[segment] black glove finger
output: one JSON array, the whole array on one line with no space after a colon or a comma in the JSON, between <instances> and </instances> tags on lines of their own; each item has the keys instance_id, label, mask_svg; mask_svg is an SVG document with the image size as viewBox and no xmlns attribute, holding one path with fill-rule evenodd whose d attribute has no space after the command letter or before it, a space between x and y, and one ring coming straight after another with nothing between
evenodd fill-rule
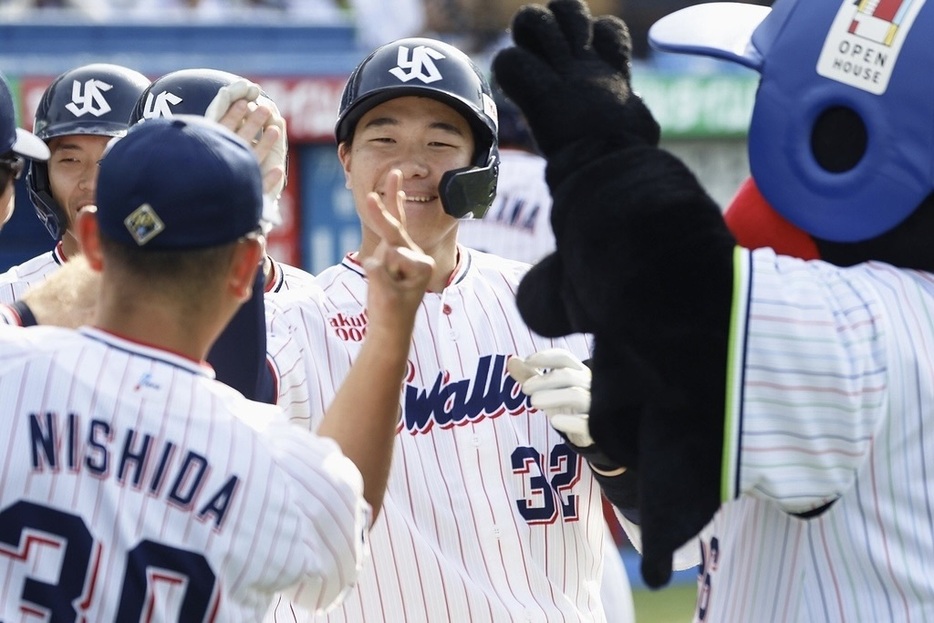
<instances>
[{"instance_id":1,"label":"black glove finger","mask_svg":"<svg viewBox=\"0 0 934 623\"><path fill-rule=\"evenodd\" d=\"M566 39L552 12L540 5L528 4L519 9L512 21L512 38L518 47L523 48L553 67L559 67L570 61L571 53Z\"/></svg>"},{"instance_id":2,"label":"black glove finger","mask_svg":"<svg viewBox=\"0 0 934 623\"><path fill-rule=\"evenodd\" d=\"M586 4L578 0L553 0L548 5L566 41L571 53L575 56L580 57L587 53L591 40L591 16Z\"/></svg>"},{"instance_id":3,"label":"black glove finger","mask_svg":"<svg viewBox=\"0 0 934 623\"><path fill-rule=\"evenodd\" d=\"M632 43L630 34L627 26L622 20L615 16L603 16L596 20L593 27L593 47L599 55L605 62L619 71L628 84L631 80L631 63Z\"/></svg>"},{"instance_id":4,"label":"black glove finger","mask_svg":"<svg viewBox=\"0 0 934 623\"><path fill-rule=\"evenodd\" d=\"M574 332L560 296L556 289L562 278L562 264L557 254L552 253L530 269L521 280L516 297L517 306L524 321L531 330L544 337L561 337Z\"/></svg>"},{"instance_id":5,"label":"black glove finger","mask_svg":"<svg viewBox=\"0 0 934 623\"><path fill-rule=\"evenodd\" d=\"M521 48L512 47L499 51L493 59L492 70L494 80L511 101L526 114L531 104L544 98L555 88L558 78L554 71L539 57Z\"/></svg>"},{"instance_id":6,"label":"black glove finger","mask_svg":"<svg viewBox=\"0 0 934 623\"><path fill-rule=\"evenodd\" d=\"M672 552L654 552L649 544L643 543L643 550L641 566L641 575L646 584L649 588L656 589L663 587L670 581L672 573Z\"/></svg>"}]
</instances>

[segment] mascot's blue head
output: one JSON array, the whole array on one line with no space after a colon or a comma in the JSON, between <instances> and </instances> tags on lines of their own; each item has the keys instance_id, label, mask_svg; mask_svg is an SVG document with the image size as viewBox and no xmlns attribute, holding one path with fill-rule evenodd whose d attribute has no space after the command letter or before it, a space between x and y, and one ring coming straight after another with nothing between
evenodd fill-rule
<instances>
[{"instance_id":1,"label":"mascot's blue head","mask_svg":"<svg viewBox=\"0 0 934 623\"><path fill-rule=\"evenodd\" d=\"M809 234L825 240L848 243L875 238L902 223L934 189L934 83L926 74L934 64L934 0L881 0L873 3L848 0L776 0L772 8L735 3L709 3L692 6L667 16L653 26L648 36L658 50L706 55L733 61L759 71L761 77L749 131L749 166L763 196L777 212Z\"/></svg>"}]
</instances>

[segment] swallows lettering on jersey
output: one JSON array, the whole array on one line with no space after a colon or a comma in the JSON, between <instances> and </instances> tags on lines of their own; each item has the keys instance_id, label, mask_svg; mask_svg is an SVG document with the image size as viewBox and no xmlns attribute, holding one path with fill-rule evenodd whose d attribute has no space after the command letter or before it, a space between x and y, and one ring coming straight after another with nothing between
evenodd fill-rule
<instances>
[{"instance_id":1,"label":"swallows lettering on jersey","mask_svg":"<svg viewBox=\"0 0 934 623\"><path fill-rule=\"evenodd\" d=\"M61 418L58 413L29 414L29 432L33 472L39 473L67 471L73 473L83 471L100 480L113 478L116 483L164 500L169 505L183 511L194 512L201 522L214 522L214 530L220 530L239 489L240 478L232 473L214 492L205 491L210 479L212 468L206 457L192 450L186 450L171 441L131 429L117 430L107 421L96 419L89 420L73 413Z\"/></svg>"},{"instance_id":2,"label":"swallows lettering on jersey","mask_svg":"<svg viewBox=\"0 0 934 623\"><path fill-rule=\"evenodd\" d=\"M515 414L531 408L530 400L520 389L518 385L506 372L507 355L489 355L479 358L476 373L470 378L452 381L448 371L439 372L430 388L419 387L409 382L405 385L404 416L401 426L413 434L425 434L437 425L444 429L497 417L507 412Z\"/></svg>"}]
</instances>

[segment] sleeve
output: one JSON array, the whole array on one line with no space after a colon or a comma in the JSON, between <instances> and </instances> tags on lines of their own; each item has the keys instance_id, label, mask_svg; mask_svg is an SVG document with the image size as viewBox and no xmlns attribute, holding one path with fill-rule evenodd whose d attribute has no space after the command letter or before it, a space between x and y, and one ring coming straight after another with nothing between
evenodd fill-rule
<instances>
[{"instance_id":1,"label":"sleeve","mask_svg":"<svg viewBox=\"0 0 934 623\"><path fill-rule=\"evenodd\" d=\"M734 495L745 493L773 501L787 512L805 513L826 505L853 485L856 475L867 459L884 420L889 389L887 342L893 332L886 327L887 304L866 273L866 266L843 269L820 262L806 262L776 255L769 248L754 252L741 268L742 278L749 286L743 329L734 326L735 334L744 336L735 342L726 432L734 440L724 445L735 452L726 459L733 467L725 476L732 479Z\"/></svg>"},{"instance_id":2,"label":"sleeve","mask_svg":"<svg viewBox=\"0 0 934 623\"><path fill-rule=\"evenodd\" d=\"M695 567L701 563L701 550L699 542L696 538L692 538L680 548L675 551L673 555L672 568L676 570L683 570ZM614 507L614 512L622 528L633 547L641 554L642 550L642 545L641 530L639 526L628 519L618 509Z\"/></svg>"},{"instance_id":3,"label":"sleeve","mask_svg":"<svg viewBox=\"0 0 934 623\"><path fill-rule=\"evenodd\" d=\"M216 341L208 354L207 359L214 369L218 380L236 389L249 399L269 403L276 402L272 392L274 387L266 361L267 343L264 306L264 275L261 269L257 271L251 298L242 305Z\"/></svg>"},{"instance_id":4,"label":"sleeve","mask_svg":"<svg viewBox=\"0 0 934 623\"><path fill-rule=\"evenodd\" d=\"M272 418L252 419L253 425L261 428L264 442L272 453L288 484L282 499L282 513L298 522L297 535L289 545L288 571L284 577L293 579L280 593L298 605L314 611L324 611L337 604L354 585L369 554L368 535L372 520L372 509L363 496L363 478L353 462L344 456L334 441L297 428L281 415Z\"/></svg>"}]
</instances>

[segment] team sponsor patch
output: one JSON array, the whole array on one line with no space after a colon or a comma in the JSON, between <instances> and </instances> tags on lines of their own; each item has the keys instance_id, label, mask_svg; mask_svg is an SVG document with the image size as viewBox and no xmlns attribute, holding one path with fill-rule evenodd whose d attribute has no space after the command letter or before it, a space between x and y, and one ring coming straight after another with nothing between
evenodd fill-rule
<instances>
[{"instance_id":1,"label":"team sponsor patch","mask_svg":"<svg viewBox=\"0 0 934 623\"><path fill-rule=\"evenodd\" d=\"M884 94L895 68L903 44L909 34L915 19L926 0L862 0L858 2L851 0L842 0L840 8L824 42L817 66L817 74L877 95Z\"/></svg>"},{"instance_id":2,"label":"team sponsor patch","mask_svg":"<svg viewBox=\"0 0 934 623\"><path fill-rule=\"evenodd\" d=\"M123 221L130 234L139 246L143 246L153 238L165 229L164 223L159 217L150 204L144 202Z\"/></svg>"}]
</instances>

